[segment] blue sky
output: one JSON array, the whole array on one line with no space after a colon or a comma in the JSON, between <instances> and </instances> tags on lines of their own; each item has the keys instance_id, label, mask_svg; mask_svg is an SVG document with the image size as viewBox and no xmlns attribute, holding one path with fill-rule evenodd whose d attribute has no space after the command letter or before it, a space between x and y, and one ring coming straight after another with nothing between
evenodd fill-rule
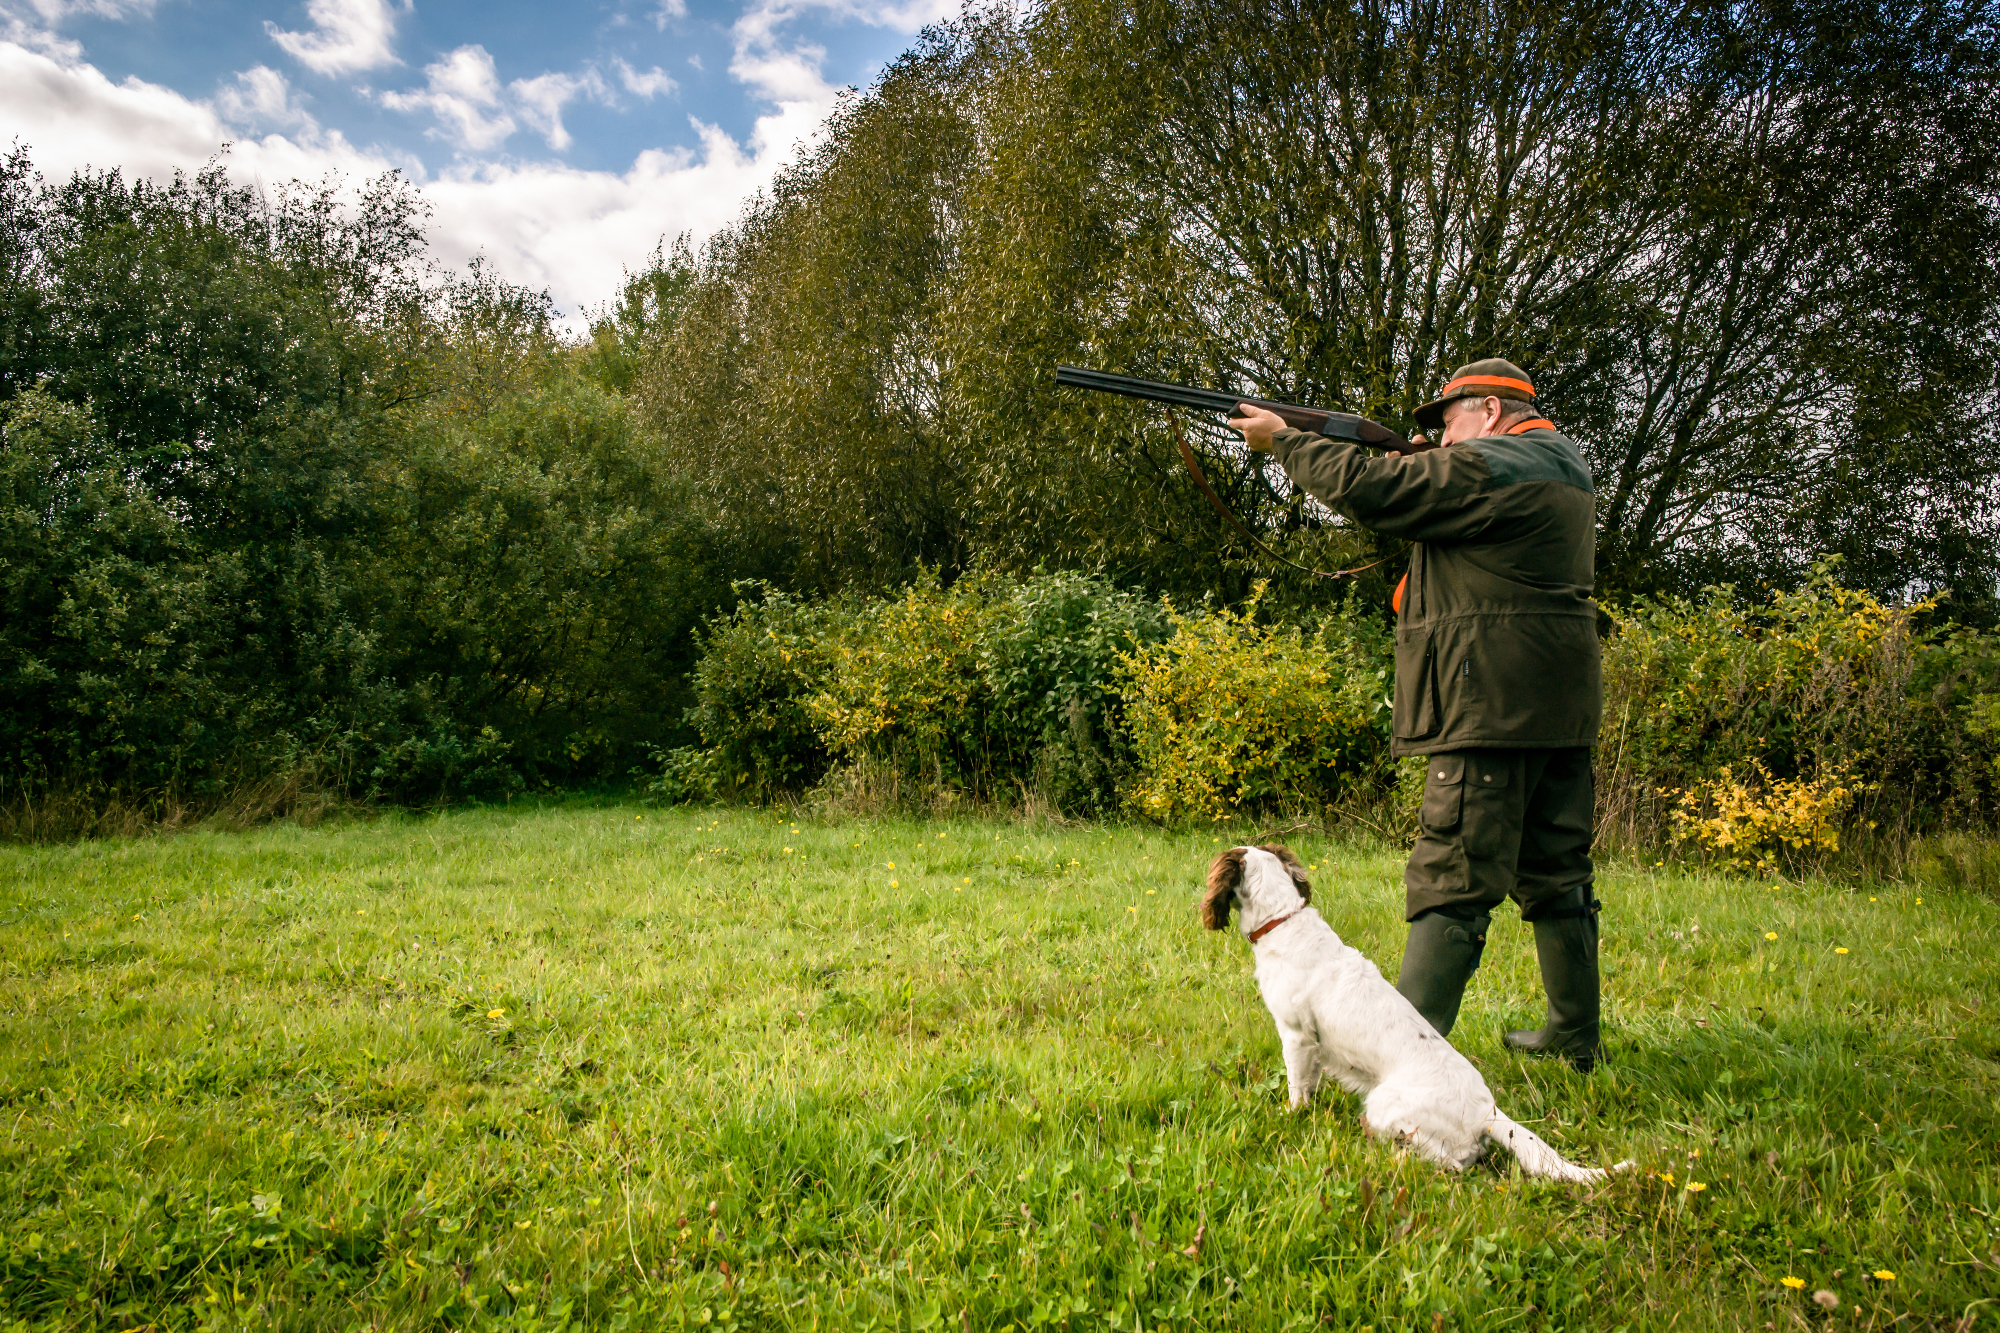
<instances>
[{"instance_id":1,"label":"blue sky","mask_svg":"<svg viewBox=\"0 0 2000 1333\"><path fill-rule=\"evenodd\" d=\"M482 253L511 278L549 288L566 311L605 299L624 268L638 265L662 236L707 234L727 222L820 125L842 86L867 86L924 24L956 12L954 0L598 0L554 6L507 0L0 0L0 139L30 143L37 166L53 177L87 165L156 176L198 167L228 141L231 172L269 184L336 173L353 180L394 168L420 183L433 207L432 246L449 263Z\"/></svg>"}]
</instances>

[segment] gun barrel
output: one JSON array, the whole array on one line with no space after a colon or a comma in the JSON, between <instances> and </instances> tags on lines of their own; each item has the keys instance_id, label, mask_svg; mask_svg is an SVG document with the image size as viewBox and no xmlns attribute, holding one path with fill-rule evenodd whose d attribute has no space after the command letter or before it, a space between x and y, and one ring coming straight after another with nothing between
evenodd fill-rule
<instances>
[{"instance_id":1,"label":"gun barrel","mask_svg":"<svg viewBox=\"0 0 2000 1333\"><path fill-rule=\"evenodd\" d=\"M1199 409L1217 411L1232 414L1239 403L1248 400L1236 395L1069 366L1058 366L1056 376L1058 384Z\"/></svg>"},{"instance_id":2,"label":"gun barrel","mask_svg":"<svg viewBox=\"0 0 2000 1333\"><path fill-rule=\"evenodd\" d=\"M1055 377L1058 384L1191 408L1235 415L1238 404L1246 402L1276 413L1292 427L1385 450L1413 452L1414 448L1403 436L1369 419L1350 414L1121 375L1071 366L1059 366Z\"/></svg>"}]
</instances>

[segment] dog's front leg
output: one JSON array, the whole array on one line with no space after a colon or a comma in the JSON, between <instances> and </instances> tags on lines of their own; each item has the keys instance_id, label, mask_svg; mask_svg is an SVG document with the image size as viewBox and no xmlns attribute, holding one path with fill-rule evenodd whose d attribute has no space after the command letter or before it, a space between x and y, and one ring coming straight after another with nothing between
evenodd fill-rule
<instances>
[{"instance_id":1,"label":"dog's front leg","mask_svg":"<svg viewBox=\"0 0 2000 1333\"><path fill-rule=\"evenodd\" d=\"M1301 1029L1281 1025L1279 1031L1288 1077L1290 1107L1295 1110L1303 1108L1315 1094L1321 1075L1318 1045L1315 1036Z\"/></svg>"}]
</instances>

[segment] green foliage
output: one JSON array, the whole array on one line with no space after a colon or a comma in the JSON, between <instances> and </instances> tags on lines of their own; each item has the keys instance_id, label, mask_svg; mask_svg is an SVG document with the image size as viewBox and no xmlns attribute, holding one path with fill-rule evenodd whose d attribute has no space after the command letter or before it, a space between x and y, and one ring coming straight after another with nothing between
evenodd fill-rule
<instances>
[{"instance_id":1,"label":"green foliage","mask_svg":"<svg viewBox=\"0 0 2000 1333\"><path fill-rule=\"evenodd\" d=\"M1070 362L1338 407L1404 423L1456 363L1504 352L1528 367L1548 413L1580 442L1598 481L1602 580L1623 595L1760 579L1796 587L1819 552L1846 552L1855 582L1878 593L1954 587L1962 616L1989 618L2000 550L1990 494L2000 463L1991 384L2000 306L2000 108L1983 93L2000 61L2000 10L1989 0L1741 5L1716 0L1670 10L1632 0L1377 6L1194 0L1059 0L1024 10L982 9L935 31L834 118L813 150L697 259L685 318L638 379L677 458L729 510L739 548L767 554L785 585L819 592L897 587L919 567L1096 568L1148 591L1241 600L1258 567L1182 474L1162 411L1055 388L1052 367ZM1310 564L1394 553L1275 483L1221 433L1202 430L1217 487L1246 522ZM1272 603L1305 607L1315 593L1299 574L1274 571ZM714 422L758 423L717 450Z\"/></svg>"},{"instance_id":2,"label":"green foliage","mask_svg":"<svg viewBox=\"0 0 2000 1333\"><path fill-rule=\"evenodd\" d=\"M424 683L426 708L444 717L473 721L508 739L520 780L562 785L623 770L642 754L677 737L688 700L681 682L695 658L698 617L727 599L701 514L623 398L589 379L555 349L541 349L512 371L506 391L488 396L460 390L433 396L401 425L408 441L384 477L384 582L374 619L393 678ZM392 790L417 790L414 781L379 775L376 780Z\"/></svg>"},{"instance_id":3,"label":"green foliage","mask_svg":"<svg viewBox=\"0 0 2000 1333\"><path fill-rule=\"evenodd\" d=\"M1506 1111L1581 1161L1639 1164L1595 1190L1521 1181L1503 1157L1453 1176L1362 1134L1353 1097L1330 1085L1308 1115L1286 1111L1279 1046L1237 934L1200 932L1190 909L1212 851L1248 828L1032 827L1008 821L778 821L768 812L570 803L0 852L0 1100L0 1325L11 1328L834 1329L1272 1330L1307 1327L1713 1330L1816 1323L1815 1289L1837 1292L1844 1326L1956 1329L1989 1298L2000 1201L2000 977L1989 963L2000 905L1923 883L1865 892L1609 865L1601 876L1609 1054L1590 1077L1507 1056L1499 1032L1539 1018L1543 999L1530 931L1499 916L1455 1034ZM1312 868L1315 906L1349 943L1390 974L1404 935L1395 849L1288 837Z\"/></svg>"},{"instance_id":4,"label":"green foliage","mask_svg":"<svg viewBox=\"0 0 2000 1333\"><path fill-rule=\"evenodd\" d=\"M636 273L628 272L616 298L591 318L589 339L581 357L587 374L604 387L622 392L631 389L648 355L673 335L696 280L695 260L684 236L669 253L664 242L654 250L645 268Z\"/></svg>"},{"instance_id":5,"label":"green foliage","mask_svg":"<svg viewBox=\"0 0 2000 1333\"><path fill-rule=\"evenodd\" d=\"M1831 562L1798 592L1774 591L1762 605L1741 603L1729 588L1711 589L1704 599L1641 600L1611 613L1616 628L1605 648L1606 712L1598 759L1602 821L1614 835L1659 843L1684 792L1699 792L1696 807L1711 813L1724 796L1748 813L1765 797L1850 787L1844 826L1852 839L1898 859L1913 835L1986 819L1996 790L1993 739L1982 730L1980 705L1995 678L1991 643L1986 637L1932 623L1932 601L1899 608L1837 583ZM1725 771L1735 775L1736 793L1712 785Z\"/></svg>"},{"instance_id":6,"label":"green foliage","mask_svg":"<svg viewBox=\"0 0 2000 1333\"><path fill-rule=\"evenodd\" d=\"M230 185L218 166L164 186L96 174L38 187L22 149L0 171L0 279L12 285L0 388L0 680L11 706L0 719L0 827L46 835L217 808L249 788L291 794L265 806L327 794L427 801L620 776L650 749L678 737L696 626L729 598L701 512L629 405L555 337L548 299L496 281L484 269L438 276L421 261L421 203L392 176L339 203L333 186L262 193Z\"/></svg>"},{"instance_id":7,"label":"green foliage","mask_svg":"<svg viewBox=\"0 0 2000 1333\"><path fill-rule=\"evenodd\" d=\"M1350 603L1345 613L1322 619L1310 632L1298 626L1258 624L1256 599L1242 610L1173 616L1174 636L1153 649L1127 658L1127 708L1139 773L1127 796L1132 807L1157 820L1224 819L1243 811L1300 806L1316 811L1331 808L1364 784L1372 788L1385 777L1392 691L1386 635Z\"/></svg>"},{"instance_id":8,"label":"green foliage","mask_svg":"<svg viewBox=\"0 0 2000 1333\"><path fill-rule=\"evenodd\" d=\"M817 780L834 760L881 775L899 790L1003 799L1026 793L1073 812L1113 806L1126 760L1116 683L1121 656L1163 637L1166 628L1159 608L1092 575L1042 574L1018 581L977 573L944 588L929 574L892 597L808 606L773 592L713 627L694 677L699 702L690 716L706 743L701 761L715 791L769 795Z\"/></svg>"},{"instance_id":9,"label":"green foliage","mask_svg":"<svg viewBox=\"0 0 2000 1333\"><path fill-rule=\"evenodd\" d=\"M671 782L662 792L672 798L709 792L766 801L816 782L825 770L829 754L807 706L825 682L831 668L824 643L844 617L843 607L804 603L776 589L738 587L737 593L756 592L707 628L689 686L695 701L687 717L704 744L699 755L681 754L670 763Z\"/></svg>"}]
</instances>

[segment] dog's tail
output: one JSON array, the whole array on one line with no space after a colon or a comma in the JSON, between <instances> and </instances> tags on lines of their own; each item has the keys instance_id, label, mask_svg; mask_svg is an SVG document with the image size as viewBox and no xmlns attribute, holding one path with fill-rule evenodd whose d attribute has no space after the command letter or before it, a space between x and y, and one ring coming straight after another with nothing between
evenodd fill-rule
<instances>
[{"instance_id":1,"label":"dog's tail","mask_svg":"<svg viewBox=\"0 0 2000 1333\"><path fill-rule=\"evenodd\" d=\"M1608 1170L1583 1167L1569 1161L1537 1135L1496 1110L1484 1132L1488 1139L1509 1149L1528 1175L1580 1183L1588 1183L1603 1179ZM1610 1167L1609 1171L1622 1170L1632 1165L1629 1160Z\"/></svg>"}]
</instances>

